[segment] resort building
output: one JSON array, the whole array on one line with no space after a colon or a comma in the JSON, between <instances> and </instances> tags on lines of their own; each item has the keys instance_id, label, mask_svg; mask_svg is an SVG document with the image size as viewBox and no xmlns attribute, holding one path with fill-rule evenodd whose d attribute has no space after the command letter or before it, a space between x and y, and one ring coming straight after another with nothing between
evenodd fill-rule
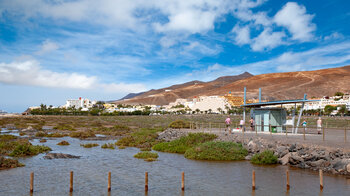
<instances>
[{"instance_id":1,"label":"resort building","mask_svg":"<svg viewBox=\"0 0 350 196\"><path fill-rule=\"evenodd\" d=\"M81 97L78 99L70 99L66 101L66 105L63 107L68 108L69 108L73 107L77 109L82 108L90 108L96 103L95 101L91 101L88 99L82 99Z\"/></svg>"}]
</instances>

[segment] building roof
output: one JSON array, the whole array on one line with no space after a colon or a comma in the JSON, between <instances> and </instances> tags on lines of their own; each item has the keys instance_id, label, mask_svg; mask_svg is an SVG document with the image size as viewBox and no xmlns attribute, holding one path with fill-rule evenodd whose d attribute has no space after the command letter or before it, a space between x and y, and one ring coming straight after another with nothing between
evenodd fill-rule
<instances>
[{"instance_id":1,"label":"building roof","mask_svg":"<svg viewBox=\"0 0 350 196\"><path fill-rule=\"evenodd\" d=\"M240 106L245 107L257 107L273 105L281 105L285 104L302 103L308 102L321 101L319 100L314 100L300 99L297 99L293 100L282 100L266 102L255 103L251 103L243 105Z\"/></svg>"}]
</instances>

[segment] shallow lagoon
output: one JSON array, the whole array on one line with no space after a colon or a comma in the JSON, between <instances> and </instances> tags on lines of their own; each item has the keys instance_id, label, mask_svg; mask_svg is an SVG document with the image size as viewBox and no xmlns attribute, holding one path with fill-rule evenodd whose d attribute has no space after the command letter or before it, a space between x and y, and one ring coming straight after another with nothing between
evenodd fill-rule
<instances>
[{"instance_id":1,"label":"shallow lagoon","mask_svg":"<svg viewBox=\"0 0 350 196\"><path fill-rule=\"evenodd\" d=\"M148 195L253 195L348 195L350 191L350 180L342 176L336 176L325 174L324 179L325 189L320 194L318 172L290 168L291 191L285 192L285 170L289 167L279 166L266 167L253 165L246 161L232 162L217 162L186 160L183 155L166 153L159 153L158 161L148 162L132 157L140 150L136 148L117 149L101 149L100 146L92 148L84 148L79 145L83 143L95 143L102 144L115 141L110 140L104 141L84 141L68 137L63 138L48 139L46 143L41 143L37 140L30 141L36 145L46 145L52 148L53 152L65 153L82 156L80 159L59 159L49 160L43 159L44 154L28 158L18 159L27 166L24 167L0 171L0 195L29 195L29 180L30 172L35 172L34 195L69 195L69 172L74 171L74 195L107 195L107 172L112 171L112 188L111 195L145 195L144 188L144 172L149 171L149 190ZM257 191L251 192L251 171L256 170L256 177ZM181 192L181 171L185 171L185 181L186 189L184 193ZM55 144L63 140L69 141L70 146L59 146Z\"/></svg>"}]
</instances>

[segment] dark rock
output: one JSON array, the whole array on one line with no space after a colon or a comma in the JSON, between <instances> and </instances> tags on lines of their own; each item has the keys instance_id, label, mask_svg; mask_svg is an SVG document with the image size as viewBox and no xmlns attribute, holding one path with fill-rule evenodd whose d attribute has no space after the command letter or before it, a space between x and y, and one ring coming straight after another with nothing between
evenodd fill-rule
<instances>
[{"instance_id":1,"label":"dark rock","mask_svg":"<svg viewBox=\"0 0 350 196\"><path fill-rule=\"evenodd\" d=\"M71 154L57 153L47 153L44 157L44 159L61 159L74 158L78 158L76 159L80 158L80 156L70 155Z\"/></svg>"},{"instance_id":2,"label":"dark rock","mask_svg":"<svg viewBox=\"0 0 350 196\"><path fill-rule=\"evenodd\" d=\"M283 157L279 159L279 162L283 165L287 165L291 156L291 153L287 153L287 154L283 156Z\"/></svg>"},{"instance_id":3,"label":"dark rock","mask_svg":"<svg viewBox=\"0 0 350 196\"><path fill-rule=\"evenodd\" d=\"M295 152L296 150L296 144L292 144L289 148L289 152Z\"/></svg>"}]
</instances>

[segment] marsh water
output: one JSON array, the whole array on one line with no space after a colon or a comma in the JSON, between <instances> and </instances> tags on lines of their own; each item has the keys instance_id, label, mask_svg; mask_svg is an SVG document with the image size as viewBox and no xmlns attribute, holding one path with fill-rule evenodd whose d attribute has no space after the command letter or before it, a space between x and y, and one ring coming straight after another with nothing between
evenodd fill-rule
<instances>
[{"instance_id":1,"label":"marsh water","mask_svg":"<svg viewBox=\"0 0 350 196\"><path fill-rule=\"evenodd\" d=\"M285 187L285 172L288 167L278 165L269 167L253 165L246 161L230 162L197 161L185 159L183 155L159 152L158 161L148 162L132 157L140 150L136 148L116 149L103 149L99 147L89 148L84 148L79 145L85 143L95 143L102 144L116 141L84 141L77 139L66 137L65 138L49 139L43 144L52 148L52 152L66 153L81 156L81 159L56 159L48 160L43 158L44 154L28 158L19 158L20 162L27 166L18 168L0 171L0 195L29 195L29 185L30 173L34 172L34 195L141 195L145 195L144 188L144 177L146 170L149 174L149 190L148 195L350 195L350 180L342 176L336 176L325 174L324 179L325 189L320 193L318 173L313 171L289 168L290 172L291 189L287 193ZM69 171L74 171L74 193L69 193ZM255 169L257 189L252 193L251 186L251 171ZM107 191L107 177L109 170L112 174L112 189L110 194ZM181 191L181 171L185 171L185 192ZM55 144L63 140L69 141L70 146L59 146ZM34 145L41 144L38 140L31 140Z\"/></svg>"}]
</instances>

